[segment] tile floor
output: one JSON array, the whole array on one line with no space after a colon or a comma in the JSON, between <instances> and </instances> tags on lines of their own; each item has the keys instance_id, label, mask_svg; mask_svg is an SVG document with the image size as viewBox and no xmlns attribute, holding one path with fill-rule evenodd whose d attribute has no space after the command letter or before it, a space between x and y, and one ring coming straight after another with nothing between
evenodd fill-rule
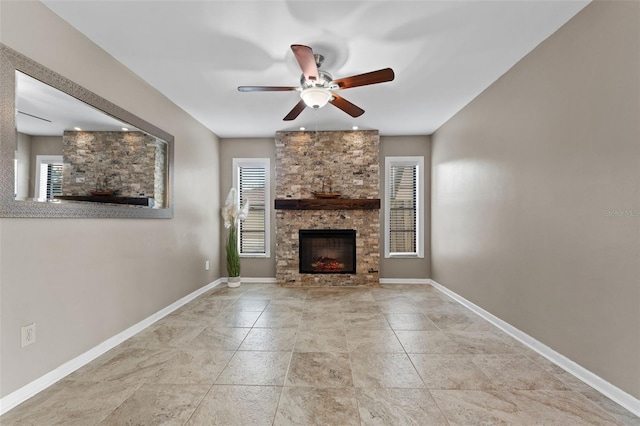
<instances>
[{"instance_id":1,"label":"tile floor","mask_svg":"<svg viewBox=\"0 0 640 426\"><path fill-rule=\"evenodd\" d=\"M430 286L385 286L373 289L330 288L326 289L290 289L268 284L244 284L236 290L218 286L1 417L1 425L357 425L639 425L639 419Z\"/></svg>"}]
</instances>

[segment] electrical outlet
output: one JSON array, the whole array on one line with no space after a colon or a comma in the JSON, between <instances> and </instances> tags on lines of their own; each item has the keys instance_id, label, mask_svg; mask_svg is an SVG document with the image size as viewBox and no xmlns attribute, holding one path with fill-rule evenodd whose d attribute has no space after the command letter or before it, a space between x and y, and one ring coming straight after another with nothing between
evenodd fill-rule
<instances>
[{"instance_id":1,"label":"electrical outlet","mask_svg":"<svg viewBox=\"0 0 640 426\"><path fill-rule=\"evenodd\" d=\"M25 347L36 342L36 325L37 324L33 323L28 325L21 327L21 347Z\"/></svg>"},{"instance_id":2,"label":"electrical outlet","mask_svg":"<svg viewBox=\"0 0 640 426\"><path fill-rule=\"evenodd\" d=\"M206 260L205 265L205 270L209 271L208 270L210 269L210 264L209 260Z\"/></svg>"}]
</instances>

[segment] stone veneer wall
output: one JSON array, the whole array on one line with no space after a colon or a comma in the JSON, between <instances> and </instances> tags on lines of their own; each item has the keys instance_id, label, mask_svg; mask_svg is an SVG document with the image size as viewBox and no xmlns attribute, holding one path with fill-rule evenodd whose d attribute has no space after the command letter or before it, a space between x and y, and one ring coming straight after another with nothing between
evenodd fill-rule
<instances>
[{"instance_id":1,"label":"stone veneer wall","mask_svg":"<svg viewBox=\"0 0 640 426\"><path fill-rule=\"evenodd\" d=\"M65 131L63 137L63 161L65 165L63 175L63 195L90 195L91 191L100 190L115 190L118 195L128 197L153 197L163 201L164 184L157 185L156 169L158 152L156 138L140 132L107 132ZM156 188L163 191L156 196Z\"/></svg>"},{"instance_id":2,"label":"stone veneer wall","mask_svg":"<svg viewBox=\"0 0 640 426\"><path fill-rule=\"evenodd\" d=\"M295 287L312 286L378 286L380 257L379 234L379 210L276 210L276 279L282 285ZM321 132L276 132L276 198L306 199L313 198L313 192L322 192L324 182L324 192L340 192L343 198L379 198L379 136L377 131L325 131ZM299 274L298 229L356 229L356 274Z\"/></svg>"},{"instance_id":3,"label":"stone veneer wall","mask_svg":"<svg viewBox=\"0 0 640 426\"><path fill-rule=\"evenodd\" d=\"M157 142L156 145L154 176L154 207L158 208L162 208L166 207L168 198L167 185L167 176L168 146L166 143Z\"/></svg>"}]
</instances>

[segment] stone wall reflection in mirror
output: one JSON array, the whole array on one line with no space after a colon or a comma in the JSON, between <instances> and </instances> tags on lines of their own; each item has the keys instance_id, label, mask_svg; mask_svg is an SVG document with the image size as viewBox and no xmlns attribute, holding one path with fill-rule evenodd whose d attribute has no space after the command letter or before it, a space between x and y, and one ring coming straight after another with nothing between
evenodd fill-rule
<instances>
[{"instance_id":1,"label":"stone wall reflection in mirror","mask_svg":"<svg viewBox=\"0 0 640 426\"><path fill-rule=\"evenodd\" d=\"M16 199L40 201L57 201L64 200L143 205L162 209L165 205L167 171L166 142L113 118L58 90L26 75L16 70L16 104L17 108L16 123L18 134L15 165L16 169ZM49 169L56 163L42 165L39 159L44 155L51 156L62 155L61 172L58 186L55 191L41 189L50 187L58 169Z\"/></svg>"},{"instance_id":2,"label":"stone wall reflection in mirror","mask_svg":"<svg viewBox=\"0 0 640 426\"><path fill-rule=\"evenodd\" d=\"M0 217L100 217L123 218L173 218L173 136L0 43L0 199Z\"/></svg>"}]
</instances>

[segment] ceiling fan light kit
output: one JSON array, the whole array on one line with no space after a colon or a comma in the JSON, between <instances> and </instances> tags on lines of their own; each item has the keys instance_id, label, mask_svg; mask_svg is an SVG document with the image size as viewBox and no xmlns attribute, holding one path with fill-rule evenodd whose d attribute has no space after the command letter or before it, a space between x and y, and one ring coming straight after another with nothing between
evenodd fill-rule
<instances>
[{"instance_id":1,"label":"ceiling fan light kit","mask_svg":"<svg viewBox=\"0 0 640 426\"><path fill-rule=\"evenodd\" d=\"M306 105L312 108L316 109L324 107L328 103L332 97L331 92L327 89L320 87L309 87L301 91L300 96Z\"/></svg>"},{"instance_id":2,"label":"ceiling fan light kit","mask_svg":"<svg viewBox=\"0 0 640 426\"><path fill-rule=\"evenodd\" d=\"M395 78L392 68L388 68L336 80L327 72L318 70L324 59L323 55L315 54L309 46L294 44L291 48L298 63L302 70L299 87L283 86L239 86L238 90L242 92L265 91L300 91L301 101L285 116L284 121L294 120L307 106L316 109L321 108L330 103L353 117L361 116L365 111L332 91L391 81Z\"/></svg>"}]
</instances>

